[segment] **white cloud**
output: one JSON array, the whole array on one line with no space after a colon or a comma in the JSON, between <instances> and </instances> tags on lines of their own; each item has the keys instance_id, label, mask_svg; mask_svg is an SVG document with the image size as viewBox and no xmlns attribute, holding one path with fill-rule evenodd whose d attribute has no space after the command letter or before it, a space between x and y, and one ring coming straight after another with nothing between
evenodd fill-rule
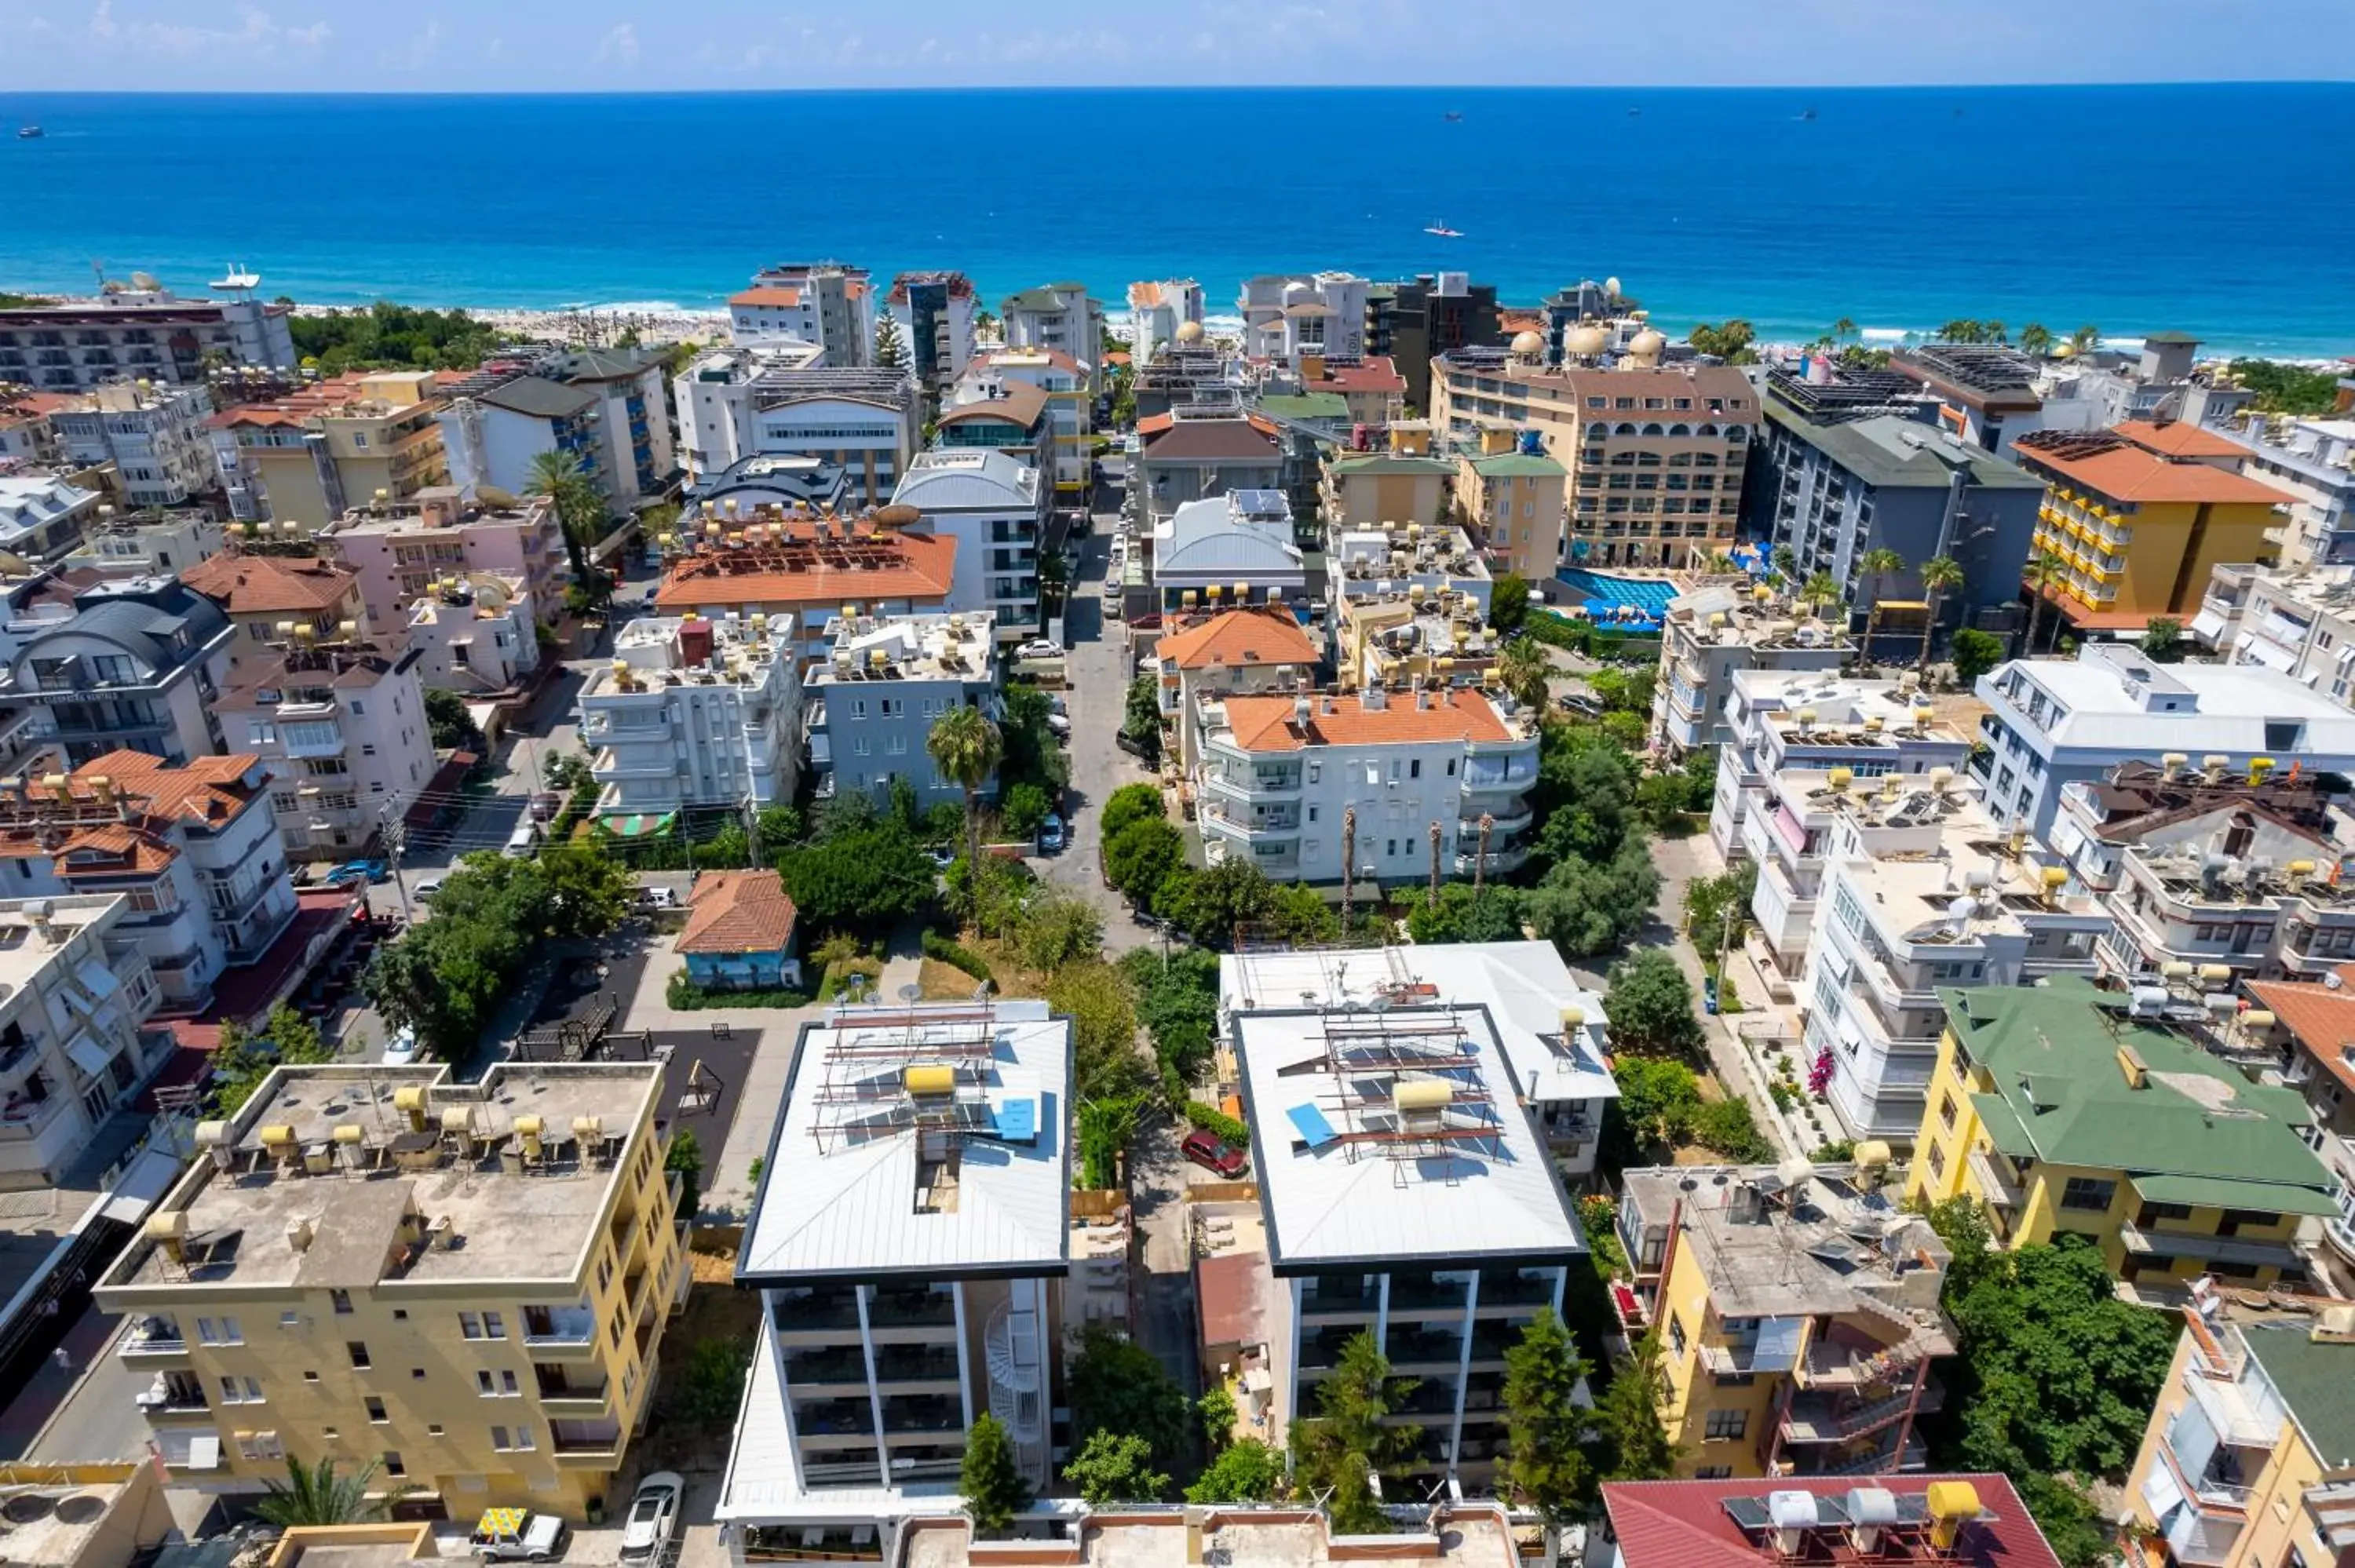
<instances>
[{"instance_id":1,"label":"white cloud","mask_svg":"<svg viewBox=\"0 0 2355 1568\"><path fill-rule=\"evenodd\" d=\"M332 30L325 19L314 23L307 27L289 29L286 34L288 40L305 47L315 48L325 42L331 35Z\"/></svg>"},{"instance_id":2,"label":"white cloud","mask_svg":"<svg viewBox=\"0 0 2355 1568\"><path fill-rule=\"evenodd\" d=\"M332 31L324 20L293 29L280 27L267 12L250 4L239 6L240 26L230 30L150 21L121 21L113 16L112 0L100 0L90 17L89 31L93 37L109 45L119 43L153 53L187 57L216 50L243 50L268 53L282 38L304 47L317 47Z\"/></svg>"},{"instance_id":3,"label":"white cloud","mask_svg":"<svg viewBox=\"0 0 2355 1568\"><path fill-rule=\"evenodd\" d=\"M119 35L120 27L112 15L112 0L100 0L91 18L90 30L93 36L101 39L112 40Z\"/></svg>"},{"instance_id":4,"label":"white cloud","mask_svg":"<svg viewBox=\"0 0 2355 1568\"><path fill-rule=\"evenodd\" d=\"M624 67L634 67L639 59L642 52L634 22L625 22L616 26L606 35L598 47L596 58L601 60L613 60Z\"/></svg>"}]
</instances>

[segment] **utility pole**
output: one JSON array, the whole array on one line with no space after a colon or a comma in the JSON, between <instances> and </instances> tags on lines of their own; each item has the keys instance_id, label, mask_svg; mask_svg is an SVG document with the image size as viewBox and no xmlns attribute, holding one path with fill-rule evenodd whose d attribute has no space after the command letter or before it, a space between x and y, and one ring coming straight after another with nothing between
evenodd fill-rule
<instances>
[{"instance_id":1,"label":"utility pole","mask_svg":"<svg viewBox=\"0 0 2355 1568\"><path fill-rule=\"evenodd\" d=\"M748 868L758 868L762 863L757 804L749 789L743 802L745 831L748 842Z\"/></svg>"},{"instance_id":2,"label":"utility pole","mask_svg":"<svg viewBox=\"0 0 2355 1568\"><path fill-rule=\"evenodd\" d=\"M401 853L405 842L405 822L394 814L394 803L389 803L383 810L382 835L387 847L389 870L400 906L404 925L412 922L411 913L401 868Z\"/></svg>"}]
</instances>

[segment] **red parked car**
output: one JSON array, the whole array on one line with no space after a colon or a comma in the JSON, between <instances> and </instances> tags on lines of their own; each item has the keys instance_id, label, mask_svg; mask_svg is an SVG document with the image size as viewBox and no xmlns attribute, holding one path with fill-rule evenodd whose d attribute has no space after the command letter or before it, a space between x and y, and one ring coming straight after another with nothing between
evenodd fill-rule
<instances>
[{"instance_id":1,"label":"red parked car","mask_svg":"<svg viewBox=\"0 0 2355 1568\"><path fill-rule=\"evenodd\" d=\"M1229 1180L1240 1178L1248 1168L1248 1151L1226 1143L1207 1130L1197 1129L1188 1133L1181 1143L1181 1152L1186 1159Z\"/></svg>"}]
</instances>

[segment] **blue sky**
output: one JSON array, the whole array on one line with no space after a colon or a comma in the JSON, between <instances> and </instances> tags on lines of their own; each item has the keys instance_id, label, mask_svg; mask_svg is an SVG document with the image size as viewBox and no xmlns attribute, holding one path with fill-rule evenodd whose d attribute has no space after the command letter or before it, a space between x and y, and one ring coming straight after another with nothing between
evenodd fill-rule
<instances>
[{"instance_id":1,"label":"blue sky","mask_svg":"<svg viewBox=\"0 0 2355 1568\"><path fill-rule=\"evenodd\" d=\"M0 90L632 90L817 87L1317 84L1756 84L2210 80L2355 78L2355 23L2349 0L1990 0L1952 8L1875 0L1680 0L1647 26L1641 9L1589 0L1163 0L1146 5L1084 0L0 0Z\"/></svg>"}]
</instances>

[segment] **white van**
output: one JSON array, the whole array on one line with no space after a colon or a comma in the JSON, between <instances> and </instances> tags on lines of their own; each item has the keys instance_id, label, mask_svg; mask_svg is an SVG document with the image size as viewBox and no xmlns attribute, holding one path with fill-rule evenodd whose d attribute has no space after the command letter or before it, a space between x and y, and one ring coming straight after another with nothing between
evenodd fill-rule
<instances>
[{"instance_id":1,"label":"white van","mask_svg":"<svg viewBox=\"0 0 2355 1568\"><path fill-rule=\"evenodd\" d=\"M544 836L541 825L527 818L519 822L505 846L503 853L508 858L527 858L535 853Z\"/></svg>"}]
</instances>

